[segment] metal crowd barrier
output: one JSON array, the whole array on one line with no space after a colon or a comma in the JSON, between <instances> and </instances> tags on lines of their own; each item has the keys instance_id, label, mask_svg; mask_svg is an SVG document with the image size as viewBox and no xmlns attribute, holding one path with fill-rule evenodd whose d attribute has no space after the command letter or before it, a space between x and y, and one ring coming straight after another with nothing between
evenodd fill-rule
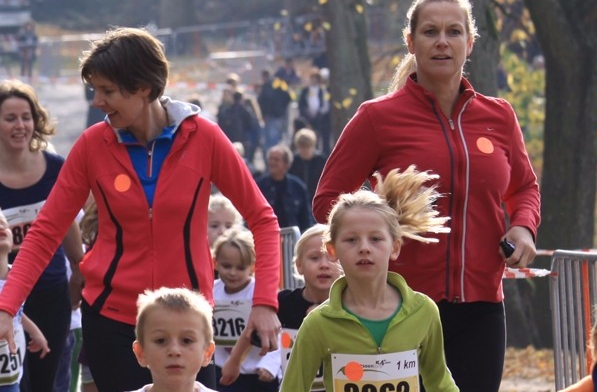
<instances>
[{"instance_id":1,"label":"metal crowd barrier","mask_svg":"<svg viewBox=\"0 0 597 392\"><path fill-rule=\"evenodd\" d=\"M554 361L556 390L562 389L576 382L591 372L590 366L592 362L591 354L589 348L591 326L595 320L594 311L597 301L597 253L582 251L570 251L558 250L553 253L551 263L550 290L550 297L553 337Z\"/></svg>"},{"instance_id":2,"label":"metal crowd barrier","mask_svg":"<svg viewBox=\"0 0 597 392\"><path fill-rule=\"evenodd\" d=\"M286 227L281 229L281 252L282 256L281 271L281 277L280 281L281 289L294 289L303 286L303 282L300 280L294 277L293 259L294 253L294 248L296 243L300 237L301 233L297 226L293 226L291 227Z\"/></svg>"}]
</instances>

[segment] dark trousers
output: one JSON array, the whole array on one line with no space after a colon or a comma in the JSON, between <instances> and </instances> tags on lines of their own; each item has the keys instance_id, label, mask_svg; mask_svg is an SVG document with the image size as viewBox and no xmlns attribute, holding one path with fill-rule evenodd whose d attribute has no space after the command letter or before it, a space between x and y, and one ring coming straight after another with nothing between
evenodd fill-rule
<instances>
[{"instance_id":1,"label":"dark trousers","mask_svg":"<svg viewBox=\"0 0 597 392\"><path fill-rule=\"evenodd\" d=\"M91 373L99 392L129 391L138 389L147 384L152 383L151 375L148 369L140 366L132 350L132 344L135 339L134 326L106 318L94 310L84 301L81 308L82 314L83 344ZM215 388L215 375L214 364L203 368L196 379L209 388Z\"/></svg>"},{"instance_id":2,"label":"dark trousers","mask_svg":"<svg viewBox=\"0 0 597 392\"><path fill-rule=\"evenodd\" d=\"M24 371L20 386L22 392L52 392L57 369L65 346L70 327L71 308L67 281L49 289L32 291L27 298L24 308L24 312L39 328L46 338L51 351L41 360L38 352L36 353L27 352L25 356Z\"/></svg>"},{"instance_id":3,"label":"dark trousers","mask_svg":"<svg viewBox=\"0 0 597 392\"><path fill-rule=\"evenodd\" d=\"M476 302L470 303L451 303L447 301L440 301L438 305L442 322L446 360L453 377L461 392L498 392L503 371L506 340L505 315L503 303Z\"/></svg>"}]
</instances>

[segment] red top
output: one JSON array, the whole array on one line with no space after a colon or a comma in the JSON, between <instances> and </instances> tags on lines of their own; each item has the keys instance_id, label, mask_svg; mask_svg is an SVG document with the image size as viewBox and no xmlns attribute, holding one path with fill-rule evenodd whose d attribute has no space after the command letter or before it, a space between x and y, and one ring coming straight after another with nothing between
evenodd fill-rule
<instances>
[{"instance_id":1,"label":"red top","mask_svg":"<svg viewBox=\"0 0 597 392\"><path fill-rule=\"evenodd\" d=\"M124 145L118 141L115 131L105 122L94 125L84 132L74 145L45 204L28 233L0 296L0 308L14 315L23 302L91 191L98 205L99 235L92 250L79 265L86 281L83 298L105 317L130 324L135 324L137 295L147 289L157 289L161 286L196 288L211 301L213 296L213 264L207 240L207 208L213 182L222 193L232 201L252 230L256 248L256 286L252 304L277 307L280 254L280 238L277 220L271 208L260 192L242 159L216 124L194 114L181 121L171 150L165 159L156 187L153 208L149 208L143 189ZM176 110L168 106L169 115ZM169 101L164 105L177 105Z\"/></svg>"},{"instance_id":2,"label":"red top","mask_svg":"<svg viewBox=\"0 0 597 392\"><path fill-rule=\"evenodd\" d=\"M436 182L442 197L436 201L440 215L450 217L451 233L434 235L441 241L436 244L423 244L415 241L405 242L398 260L390 263L390 269L403 275L411 287L428 295L436 301L444 299L457 302L487 301L496 302L503 300L502 279L505 263L498 250L498 244L506 229L502 202L513 225L527 227L535 236L540 220L540 201L538 184L526 152L522 133L511 105L503 99L487 97L475 92L465 78L462 82L462 92L450 119L443 115L435 98L409 77L406 85L397 91L362 104L342 133L323 171L313 202L313 212L318 222L324 222L338 194L357 190L367 178L375 185L372 173L378 171L384 176L393 168L405 169L414 163L420 171L428 170L440 176Z\"/></svg>"}]
</instances>

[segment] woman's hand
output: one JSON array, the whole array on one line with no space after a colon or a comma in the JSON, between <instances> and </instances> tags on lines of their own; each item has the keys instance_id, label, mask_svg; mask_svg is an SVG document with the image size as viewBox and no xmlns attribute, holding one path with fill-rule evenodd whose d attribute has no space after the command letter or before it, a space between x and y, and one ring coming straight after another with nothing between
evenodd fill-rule
<instances>
[{"instance_id":1,"label":"woman's hand","mask_svg":"<svg viewBox=\"0 0 597 392\"><path fill-rule=\"evenodd\" d=\"M507 265L507 266L515 268L525 268L533 261L536 255L536 249L533 237L530 230L521 226L513 226L508 231L504 237L507 241L514 245L515 249L511 256L504 259ZM502 256L504 252L500 249Z\"/></svg>"},{"instance_id":2,"label":"woman's hand","mask_svg":"<svg viewBox=\"0 0 597 392\"><path fill-rule=\"evenodd\" d=\"M278 334L281 329L281 324L277 316L276 311L272 307L261 305L257 305L252 308L246 328L249 336L253 330L256 330L261 340L261 348L260 355L262 356L266 354L270 351L275 351L278 347Z\"/></svg>"}]
</instances>

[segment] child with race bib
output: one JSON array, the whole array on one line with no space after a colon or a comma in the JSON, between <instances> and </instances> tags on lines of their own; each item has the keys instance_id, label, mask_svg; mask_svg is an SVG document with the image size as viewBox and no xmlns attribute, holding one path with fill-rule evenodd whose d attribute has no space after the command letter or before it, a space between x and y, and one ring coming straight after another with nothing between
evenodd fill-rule
<instances>
[{"instance_id":1,"label":"child with race bib","mask_svg":"<svg viewBox=\"0 0 597 392\"><path fill-rule=\"evenodd\" d=\"M354 193L341 195L330 213L324 239L329 254L340 261L345 275L332 285L329 299L307 315L299 329L282 383L281 392L308 392L322 361L324 369L324 383L326 391L420 391L420 376L427 392L455 392L459 390L446 366L441 323L437 306L430 298L411 289L400 275L388 271L388 262L398 257L404 239L434 243L438 239L422 236L427 232L448 232L444 225L448 218L439 217L433 203L439 196L434 188L424 186L428 181L437 177L427 172L417 172L413 165L402 173L395 169L389 172L384 181L380 179L376 193L366 190L359 190Z\"/></svg>"},{"instance_id":2,"label":"child with race bib","mask_svg":"<svg viewBox=\"0 0 597 392\"><path fill-rule=\"evenodd\" d=\"M29 352L36 352L41 351L40 356L43 359L46 354L50 351L46 338L33 321L28 318L23 312L23 306L21 306L13 319L14 335L17 346L17 350L16 354L11 354L5 340L0 342L0 363L3 364L0 368L0 392L19 392L19 382L22 376L23 366L23 362L26 346L24 331L26 331L31 339L27 346ZM13 236L4 213L0 209L0 291L2 290L9 270L8 263L8 256L12 249L13 245Z\"/></svg>"},{"instance_id":3,"label":"child with race bib","mask_svg":"<svg viewBox=\"0 0 597 392\"><path fill-rule=\"evenodd\" d=\"M295 276L304 281L304 286L293 290L287 289L280 291L278 295L279 310L278 317L282 325L279 345L283 374L285 371L293 344L298 330L307 314L312 310L328 299L331 284L342 275L342 269L336 259L331 259L326 252L323 245L323 234L328 226L321 224L316 224L305 231L295 245L293 262L295 270ZM250 347L249 338L243 333L244 339L239 339L223 368L220 383L227 385L235 380L238 376L243 355ZM322 368L321 366L312 385L312 392L324 391Z\"/></svg>"},{"instance_id":4,"label":"child with race bib","mask_svg":"<svg viewBox=\"0 0 597 392\"><path fill-rule=\"evenodd\" d=\"M211 306L202 294L183 288L169 288L163 287L154 291L148 290L139 295L137 303L138 311L135 331L136 339L133 344L133 351L140 365L150 370L153 382L133 392L216 392L195 380L201 368L210 364L214 350Z\"/></svg>"},{"instance_id":5,"label":"child with race bib","mask_svg":"<svg viewBox=\"0 0 597 392\"><path fill-rule=\"evenodd\" d=\"M252 306L252 299L255 283L253 276L253 271L255 260L255 248L251 232L242 228L231 228L218 237L213 248L214 257L219 278L214 283L214 317L213 321L216 346L214 358L216 367L216 380L220 379L222 367L229 356L232 348L243 332ZM280 360L279 351L268 352L265 356L259 356L260 348L252 347L242 362L239 378L233 383L229 385L218 384L218 392L277 392L279 384L277 378L280 368Z\"/></svg>"}]
</instances>

